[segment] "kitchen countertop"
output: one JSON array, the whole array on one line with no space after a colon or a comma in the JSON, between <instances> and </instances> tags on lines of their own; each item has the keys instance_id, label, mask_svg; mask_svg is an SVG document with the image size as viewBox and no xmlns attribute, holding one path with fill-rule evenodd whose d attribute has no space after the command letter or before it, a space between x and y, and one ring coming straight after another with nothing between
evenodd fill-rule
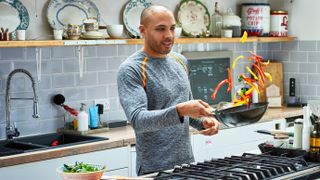
<instances>
[{"instance_id":1,"label":"kitchen countertop","mask_svg":"<svg viewBox=\"0 0 320 180\"><path fill-rule=\"evenodd\" d=\"M97 136L106 137L110 139L107 140L95 142L65 147L48 149L14 155L8 156L0 157L0 167L10 166L25 163L34 162L44 160L57 158L74 155L96 151L125 146L135 144L135 137L134 132L131 126L126 126L124 127L111 129L106 132L92 135ZM299 116L303 114L302 108L290 108L285 107L281 108L269 108L265 114L259 122L264 122L270 120ZM190 131L194 132L195 130Z\"/></svg>"}]
</instances>

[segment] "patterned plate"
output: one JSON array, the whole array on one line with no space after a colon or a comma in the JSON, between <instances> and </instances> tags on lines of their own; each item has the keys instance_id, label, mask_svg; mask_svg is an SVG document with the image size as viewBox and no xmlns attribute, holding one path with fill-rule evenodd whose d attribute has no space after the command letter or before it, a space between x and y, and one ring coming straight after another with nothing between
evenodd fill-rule
<instances>
[{"instance_id":1,"label":"patterned plate","mask_svg":"<svg viewBox=\"0 0 320 180\"><path fill-rule=\"evenodd\" d=\"M4 0L0 0L0 27L3 27L4 29L8 28L10 33L12 31L12 35L15 40L15 30L19 29L24 30L28 29L29 23L29 16L28 12L26 8L20 1Z\"/></svg>"},{"instance_id":2,"label":"patterned plate","mask_svg":"<svg viewBox=\"0 0 320 180\"><path fill-rule=\"evenodd\" d=\"M178 15L177 22L181 24L184 34L190 37L200 36L204 34L205 32L209 30L210 24L210 17L209 13L207 9L200 1L196 0L182 0L179 6L177 17Z\"/></svg>"},{"instance_id":3,"label":"patterned plate","mask_svg":"<svg viewBox=\"0 0 320 180\"><path fill-rule=\"evenodd\" d=\"M83 20L86 19L90 18L95 19L99 22L100 18L100 14L98 9L96 5L90 0L51 0L48 6L47 13L47 18L50 25L53 29L62 29L68 25L69 24L83 25Z\"/></svg>"},{"instance_id":4,"label":"patterned plate","mask_svg":"<svg viewBox=\"0 0 320 180\"><path fill-rule=\"evenodd\" d=\"M144 8L148 7L152 5L151 3L146 1L147 0L130 0L126 5L123 12L123 21L125 26L127 30L130 34L131 36L138 37L140 36L139 25L140 27L140 16Z\"/></svg>"}]
</instances>

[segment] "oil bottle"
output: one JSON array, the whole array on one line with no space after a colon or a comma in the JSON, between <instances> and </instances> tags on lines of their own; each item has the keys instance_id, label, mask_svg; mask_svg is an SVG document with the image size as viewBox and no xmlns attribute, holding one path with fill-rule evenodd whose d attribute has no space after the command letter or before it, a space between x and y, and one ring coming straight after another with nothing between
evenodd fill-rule
<instances>
[{"instance_id":1,"label":"oil bottle","mask_svg":"<svg viewBox=\"0 0 320 180\"><path fill-rule=\"evenodd\" d=\"M310 136L310 151L313 152L319 152L320 148L320 121L316 121L318 122L315 122L314 128Z\"/></svg>"}]
</instances>

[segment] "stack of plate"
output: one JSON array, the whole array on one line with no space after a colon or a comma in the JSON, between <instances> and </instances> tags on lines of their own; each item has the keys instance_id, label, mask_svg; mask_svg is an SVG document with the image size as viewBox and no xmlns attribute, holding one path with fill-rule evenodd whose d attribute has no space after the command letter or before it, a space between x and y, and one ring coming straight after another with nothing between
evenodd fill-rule
<instances>
[{"instance_id":1,"label":"stack of plate","mask_svg":"<svg viewBox=\"0 0 320 180\"><path fill-rule=\"evenodd\" d=\"M90 32L86 32L81 35L81 38L84 39L104 39L109 37L105 34L101 32L97 31L88 31Z\"/></svg>"}]
</instances>

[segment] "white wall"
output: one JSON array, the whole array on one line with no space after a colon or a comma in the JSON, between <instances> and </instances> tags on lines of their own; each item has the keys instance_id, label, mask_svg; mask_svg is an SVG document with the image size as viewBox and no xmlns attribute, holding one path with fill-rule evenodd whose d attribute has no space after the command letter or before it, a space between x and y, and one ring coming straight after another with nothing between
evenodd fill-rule
<instances>
[{"instance_id":1,"label":"white wall","mask_svg":"<svg viewBox=\"0 0 320 180\"><path fill-rule=\"evenodd\" d=\"M297 36L299 40L320 40L320 20L319 22L320 14L320 1L318 0L293 0L292 4L289 3L289 8L290 6L289 13L289 28L292 35Z\"/></svg>"},{"instance_id":2,"label":"white wall","mask_svg":"<svg viewBox=\"0 0 320 180\"><path fill-rule=\"evenodd\" d=\"M320 0L236 0L238 1L230 0L200 0L208 9L210 14L212 15L214 2L219 2L221 9L225 10L228 8L232 8L239 16L241 7L241 3L248 2L252 2L271 3L271 10L289 10L289 34L293 36L297 36L299 40L320 40L320 35L319 31L320 25L320 21L316 21L320 15L319 6L320 8ZM52 39L52 31L47 21L46 15L47 11L47 6L50 0L20 0L28 8L30 19L30 24L27 33L27 39ZM122 11L128 0L91 0L98 6L101 17L101 24L115 24L122 23ZM181 0L149 0L154 4L160 4L165 5L175 12L175 10L180 1Z\"/></svg>"}]
</instances>

